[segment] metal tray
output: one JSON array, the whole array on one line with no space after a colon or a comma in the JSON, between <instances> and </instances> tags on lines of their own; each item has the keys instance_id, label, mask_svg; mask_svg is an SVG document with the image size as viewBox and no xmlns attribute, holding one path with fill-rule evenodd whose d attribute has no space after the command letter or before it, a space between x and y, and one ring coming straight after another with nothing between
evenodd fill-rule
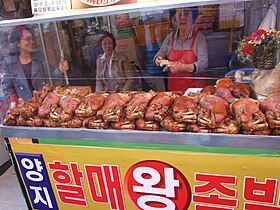
<instances>
[{"instance_id":1,"label":"metal tray","mask_svg":"<svg viewBox=\"0 0 280 210\"><path fill-rule=\"evenodd\" d=\"M198 133L182 132L175 133L163 131L150 131L128 130L99 130L80 128L58 128L36 127L5 126L0 126L2 137L17 137L41 139L39 138L56 139L83 140L88 141L103 141L126 142L151 143L193 146L221 147L232 148L259 149L274 150L280 150L280 136L253 135L233 134Z\"/></svg>"}]
</instances>

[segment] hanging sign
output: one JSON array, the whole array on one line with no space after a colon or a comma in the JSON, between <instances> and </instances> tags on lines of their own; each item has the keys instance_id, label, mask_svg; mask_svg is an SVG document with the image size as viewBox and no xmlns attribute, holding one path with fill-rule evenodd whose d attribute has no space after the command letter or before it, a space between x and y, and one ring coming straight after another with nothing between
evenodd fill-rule
<instances>
[{"instance_id":1,"label":"hanging sign","mask_svg":"<svg viewBox=\"0 0 280 210\"><path fill-rule=\"evenodd\" d=\"M72 3L72 9L88 8L95 7L101 7L113 5L126 4L134 3L137 1L135 0L73 0Z\"/></svg>"},{"instance_id":2,"label":"hanging sign","mask_svg":"<svg viewBox=\"0 0 280 210\"><path fill-rule=\"evenodd\" d=\"M40 14L52 12L58 11L67 10L71 9L71 0L31 0L32 13L35 14Z\"/></svg>"}]
</instances>

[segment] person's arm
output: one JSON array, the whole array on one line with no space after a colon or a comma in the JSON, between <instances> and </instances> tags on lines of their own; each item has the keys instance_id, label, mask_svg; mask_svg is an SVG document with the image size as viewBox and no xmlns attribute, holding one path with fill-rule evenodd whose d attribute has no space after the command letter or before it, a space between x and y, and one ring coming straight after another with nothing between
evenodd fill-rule
<instances>
[{"instance_id":1,"label":"person's arm","mask_svg":"<svg viewBox=\"0 0 280 210\"><path fill-rule=\"evenodd\" d=\"M9 64L7 60L7 58L6 57L3 61L2 65L3 71L3 84L2 82L3 91L5 99L8 99L14 92L15 94L15 91L14 86L12 80L12 76L11 71L9 74Z\"/></svg>"},{"instance_id":2,"label":"person's arm","mask_svg":"<svg viewBox=\"0 0 280 210\"><path fill-rule=\"evenodd\" d=\"M54 79L54 84L57 85L62 85L66 82L64 78L64 72L67 72L69 69L69 65L67 60L62 60L59 62L59 66L56 68L54 68L50 66L51 77Z\"/></svg>"},{"instance_id":3,"label":"person's arm","mask_svg":"<svg viewBox=\"0 0 280 210\"><path fill-rule=\"evenodd\" d=\"M61 59L58 64L58 66L49 65L50 73L52 78L56 79L60 79L64 76L63 75L64 72L69 70L68 60ZM36 52L32 54L32 59L36 61L41 62L42 68L43 66L45 70L46 68L46 63L43 58L42 52L40 51L36 51Z\"/></svg>"},{"instance_id":4,"label":"person's arm","mask_svg":"<svg viewBox=\"0 0 280 210\"><path fill-rule=\"evenodd\" d=\"M50 71L52 78L62 78L62 74L60 72L58 67L56 67L50 66Z\"/></svg>"},{"instance_id":5,"label":"person's arm","mask_svg":"<svg viewBox=\"0 0 280 210\"><path fill-rule=\"evenodd\" d=\"M205 36L201 33L200 32L197 34L196 43L196 47L195 49L197 57L197 61L193 63L196 67L196 73L198 73L207 69L208 65L208 56L207 45Z\"/></svg>"},{"instance_id":6,"label":"person's arm","mask_svg":"<svg viewBox=\"0 0 280 210\"><path fill-rule=\"evenodd\" d=\"M122 90L123 91L127 91L131 90L133 82L133 77L132 79L133 75L131 65L129 60L128 57L124 56L124 60L122 62L122 67L124 71L124 76L125 74L126 81Z\"/></svg>"},{"instance_id":7,"label":"person's arm","mask_svg":"<svg viewBox=\"0 0 280 210\"><path fill-rule=\"evenodd\" d=\"M168 34L162 44L160 49L159 50L155 55L153 59L153 63L154 62L156 66L160 66L160 61L165 59L167 58L169 43L170 45L170 39L171 39L170 37L172 36L173 32L172 32Z\"/></svg>"},{"instance_id":8,"label":"person's arm","mask_svg":"<svg viewBox=\"0 0 280 210\"><path fill-rule=\"evenodd\" d=\"M105 87L104 89L103 78L101 78L101 73L100 75L101 68L100 63L101 65L100 59L97 59L96 66L96 85L95 92L99 92L104 91Z\"/></svg>"},{"instance_id":9,"label":"person's arm","mask_svg":"<svg viewBox=\"0 0 280 210\"><path fill-rule=\"evenodd\" d=\"M50 77L51 75L52 81L54 86L60 85L64 85L65 84L65 80L63 77L63 72L68 71L69 69L68 61L66 60L60 60L60 63L59 61L58 66L49 65ZM46 66L46 62L44 61L43 56L41 51L37 51L31 55L33 60L42 63L40 64L41 68L39 68L40 74L44 74L46 76L44 77L43 77L46 83L48 83L50 82L49 77ZM44 73L40 72L43 71L44 71ZM36 84L35 86L37 86Z\"/></svg>"},{"instance_id":10,"label":"person's arm","mask_svg":"<svg viewBox=\"0 0 280 210\"><path fill-rule=\"evenodd\" d=\"M61 59L59 63L58 69L61 75L62 74L63 74L69 70L69 65L67 60Z\"/></svg>"}]
</instances>

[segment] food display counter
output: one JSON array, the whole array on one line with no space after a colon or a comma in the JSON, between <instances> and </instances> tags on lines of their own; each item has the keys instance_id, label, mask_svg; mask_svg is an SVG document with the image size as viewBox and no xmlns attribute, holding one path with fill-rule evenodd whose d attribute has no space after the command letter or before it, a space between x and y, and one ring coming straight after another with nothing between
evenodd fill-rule
<instances>
[{"instance_id":1,"label":"food display counter","mask_svg":"<svg viewBox=\"0 0 280 210\"><path fill-rule=\"evenodd\" d=\"M143 101L138 119L131 117L130 124L125 121L117 127L116 122L122 121L123 114L116 111L112 114L106 100L112 96L111 105L121 97L128 97L125 104L133 103L131 98L137 94L144 95L140 90L121 93L102 93L96 101L104 97L102 105L89 116L81 105L90 96L96 97L94 89L86 86L86 93L81 97L71 95L67 90L82 90L77 87L61 86L38 91L33 94L33 100L26 100L16 107L12 107L7 113L5 121L0 127L1 135L8 147L25 200L29 209L92 209L131 210L135 209L152 210L183 210L187 209L206 210L215 209L219 210L238 209L254 210L265 209L280 209L280 196L279 192L280 166L279 110L271 113L269 108L260 111L260 100L248 99L250 93L246 91L249 86L239 85L227 78L219 80L223 76L213 70L213 75L200 78L210 80L211 88L217 90L225 80L233 85L223 93L230 91L232 98L216 99L222 95L199 95L210 90L201 88L184 97L182 92L171 92L159 90L150 91L149 100ZM62 14L53 13L44 15L39 15L26 19L0 21L0 26L7 27L26 24L37 24L40 36L42 40L45 32L51 35L54 30L51 23L57 20L63 47L52 48L52 55L40 40L49 72L52 59L47 58L63 51L70 57L72 48L78 50L77 46L69 46L69 51L65 47L69 38L73 44L76 38L82 43L85 37L82 28L91 21L101 21L97 17L102 17L104 28L118 31L115 35L127 36L125 29L120 30L109 22L113 18L104 16L123 14L130 14L130 18L139 17L138 13L147 12L146 17L156 19L157 10L164 10L185 7L212 5L217 9L219 4L233 2L228 0L218 1L211 0L181 1L146 1L129 4L78 10L74 9ZM183 99L195 105L180 116L188 121L180 122L175 120L175 100ZM162 43L142 43L147 56L151 62L154 55L148 55L149 51ZM141 106L133 107L132 111L120 101L114 105L124 113L134 112ZM245 94L244 104L249 103L249 116L243 116L241 98ZM279 99L277 94L266 99L275 105ZM80 86L93 82L95 78L78 78L84 81ZM145 126L134 125L132 122L145 118ZM67 34L67 20L73 20L71 33ZM133 58L138 56L137 43L133 42ZM76 68L74 60L69 59L72 74ZM151 80L156 80L163 75L154 75L147 77ZM139 19L132 21L134 26L145 20ZM230 30L240 30L230 28L224 33L219 31L215 34L228 34ZM146 110L152 112L152 120L148 119ZM155 69L152 65L151 72L161 71L160 66ZM216 30L213 23L206 31ZM96 19L75 20L81 18L91 18L96 15ZM80 33L72 34L74 26ZM161 93L161 100L153 101ZM222 115L223 120L218 121L218 114ZM99 112L106 105L108 110ZM156 127L148 127L152 121ZM250 116L252 121L242 119ZM73 76L70 80L70 85L75 80ZM126 20L117 26L127 24ZM96 27L94 33L103 27ZM203 100L210 103L203 106ZM188 124L195 126L187 129ZM129 40L138 40L134 36ZM46 101L48 94L53 94ZM60 42L54 38L53 43ZM89 34L94 38L97 34ZM218 66L222 62L214 62ZM73 98L65 100L69 95ZM99 44L91 42L92 46ZM146 62L146 67L152 64ZM223 71L228 67L222 66ZM154 108L149 110L152 103ZM84 111L76 112L79 108ZM226 105L221 105L220 100ZM105 25L104 20L109 21ZM118 39L125 43L124 39ZM257 106L257 112L253 112ZM93 33L92 27L89 32Z\"/></svg>"},{"instance_id":2,"label":"food display counter","mask_svg":"<svg viewBox=\"0 0 280 210\"><path fill-rule=\"evenodd\" d=\"M46 207L46 203L50 209L76 209L87 207L91 209L150 209L151 205L154 209L162 209L163 204L169 209L192 209L213 206L221 206L221 201L225 202L222 206L239 209L251 209L271 207L277 209L277 205L271 202L263 203L262 199L268 199L277 194L277 188L279 177L279 159L280 151L279 136L267 136L218 134L180 133L174 133L162 131L130 131L77 129L57 128L36 128L1 126L2 131L10 148L17 173L20 179L21 185L29 207L34 208ZM41 199L50 199L45 203L36 202L36 189L40 192ZM263 196L258 195L255 191L264 192ZM204 189L207 185L212 191ZM171 191L175 195L168 195Z\"/></svg>"}]
</instances>

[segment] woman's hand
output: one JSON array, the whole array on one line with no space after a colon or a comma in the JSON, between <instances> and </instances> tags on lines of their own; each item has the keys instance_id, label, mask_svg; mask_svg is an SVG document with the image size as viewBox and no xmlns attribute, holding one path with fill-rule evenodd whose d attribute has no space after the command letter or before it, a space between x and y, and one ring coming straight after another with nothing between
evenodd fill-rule
<instances>
[{"instance_id":1,"label":"woman's hand","mask_svg":"<svg viewBox=\"0 0 280 210\"><path fill-rule=\"evenodd\" d=\"M169 71L173 73L176 72L190 72L190 73L194 71L194 64L183 64L182 62L178 61L174 62L170 62L169 67Z\"/></svg>"},{"instance_id":2,"label":"woman's hand","mask_svg":"<svg viewBox=\"0 0 280 210\"><path fill-rule=\"evenodd\" d=\"M59 68L58 66L60 72L63 73L64 73L69 70L69 68L68 61L63 59L61 59L59 64Z\"/></svg>"},{"instance_id":3,"label":"woman's hand","mask_svg":"<svg viewBox=\"0 0 280 210\"><path fill-rule=\"evenodd\" d=\"M169 71L173 73L175 72L184 71L183 66L184 65L180 62L170 62L169 65Z\"/></svg>"},{"instance_id":4,"label":"woman's hand","mask_svg":"<svg viewBox=\"0 0 280 210\"><path fill-rule=\"evenodd\" d=\"M158 56L155 60L155 62L156 66L160 66L161 61L165 59L161 56Z\"/></svg>"}]
</instances>

